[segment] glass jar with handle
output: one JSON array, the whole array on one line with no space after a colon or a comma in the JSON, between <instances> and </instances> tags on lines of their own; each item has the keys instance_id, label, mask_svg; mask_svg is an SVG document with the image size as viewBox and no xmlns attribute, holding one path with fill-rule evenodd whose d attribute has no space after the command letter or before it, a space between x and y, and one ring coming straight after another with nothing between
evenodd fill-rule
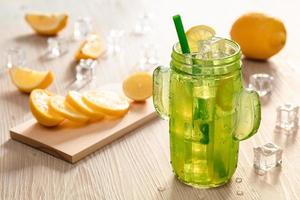
<instances>
[{"instance_id":1,"label":"glass jar with handle","mask_svg":"<svg viewBox=\"0 0 300 200\"><path fill-rule=\"evenodd\" d=\"M153 97L155 108L161 117L169 120L170 147L171 161L173 170L178 179L187 184L198 187L206 188L219 186L225 184L232 176L237 166L239 145L239 141L246 139L256 133L260 124L260 104L258 94L254 91L248 91L243 88L241 72L241 54L239 45L231 40L223 39L224 45L222 55L217 56L217 58L204 58L195 53L189 54L182 54L179 43L174 45L171 57L170 68L157 67L153 76Z\"/></svg>"}]
</instances>

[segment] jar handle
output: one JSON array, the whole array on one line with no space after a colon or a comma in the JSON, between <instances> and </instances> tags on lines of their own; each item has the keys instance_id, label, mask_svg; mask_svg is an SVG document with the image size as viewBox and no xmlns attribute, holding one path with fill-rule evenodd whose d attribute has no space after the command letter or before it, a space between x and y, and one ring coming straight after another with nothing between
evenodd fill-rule
<instances>
[{"instance_id":1,"label":"jar handle","mask_svg":"<svg viewBox=\"0 0 300 200\"><path fill-rule=\"evenodd\" d=\"M169 89L170 73L170 69L165 67L159 66L154 70L153 75L153 100L154 106L159 115L164 119L168 119L169 115Z\"/></svg>"},{"instance_id":2,"label":"jar handle","mask_svg":"<svg viewBox=\"0 0 300 200\"><path fill-rule=\"evenodd\" d=\"M239 141L247 139L256 133L259 127L261 119L261 107L260 103L259 96L256 91L242 90L239 95L237 99L237 124L234 137Z\"/></svg>"}]
</instances>

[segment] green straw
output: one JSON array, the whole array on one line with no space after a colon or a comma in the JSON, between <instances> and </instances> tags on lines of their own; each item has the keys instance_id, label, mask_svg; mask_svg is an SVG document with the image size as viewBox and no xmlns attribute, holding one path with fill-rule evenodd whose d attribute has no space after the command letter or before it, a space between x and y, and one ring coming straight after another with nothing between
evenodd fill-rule
<instances>
[{"instance_id":1,"label":"green straw","mask_svg":"<svg viewBox=\"0 0 300 200\"><path fill-rule=\"evenodd\" d=\"M181 48L183 54L190 53L189 45L188 44L184 29L180 15L175 15L174 17L173 15L173 20L175 25L178 37Z\"/></svg>"}]
</instances>

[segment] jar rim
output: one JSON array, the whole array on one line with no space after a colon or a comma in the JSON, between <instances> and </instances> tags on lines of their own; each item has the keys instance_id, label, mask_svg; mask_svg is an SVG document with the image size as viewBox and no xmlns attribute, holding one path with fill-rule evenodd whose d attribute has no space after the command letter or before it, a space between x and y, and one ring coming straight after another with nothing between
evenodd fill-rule
<instances>
[{"instance_id":1,"label":"jar rim","mask_svg":"<svg viewBox=\"0 0 300 200\"><path fill-rule=\"evenodd\" d=\"M202 59L191 56L196 54L194 53L190 54L190 56L181 52L180 44L176 42L173 46L171 66L174 67L178 70L191 74L195 75L200 74L206 75L208 74L212 75L223 74L228 73L241 67L240 66L241 50L239 45L236 42L226 38L216 37L217 38L224 39L227 44L234 50L234 52L224 57L215 59ZM238 65L236 64L237 60L239 63Z\"/></svg>"}]
</instances>

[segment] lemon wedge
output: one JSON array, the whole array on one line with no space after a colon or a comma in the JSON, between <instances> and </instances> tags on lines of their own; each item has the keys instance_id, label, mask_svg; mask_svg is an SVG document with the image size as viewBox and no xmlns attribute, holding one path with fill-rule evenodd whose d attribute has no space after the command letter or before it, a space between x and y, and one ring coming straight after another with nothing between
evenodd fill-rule
<instances>
[{"instance_id":1,"label":"lemon wedge","mask_svg":"<svg viewBox=\"0 0 300 200\"><path fill-rule=\"evenodd\" d=\"M77 111L70 105L65 101L65 97L57 95L54 96L49 99L49 107L52 112L71 121L80 123L84 123L88 121L89 119L90 118L86 116Z\"/></svg>"},{"instance_id":2,"label":"lemon wedge","mask_svg":"<svg viewBox=\"0 0 300 200\"><path fill-rule=\"evenodd\" d=\"M152 75L146 72L136 72L128 77L123 83L123 90L126 96L131 99L137 101L143 101L150 97L152 94Z\"/></svg>"},{"instance_id":3,"label":"lemon wedge","mask_svg":"<svg viewBox=\"0 0 300 200\"><path fill-rule=\"evenodd\" d=\"M203 40L207 40L211 38L215 35L215 30L208 26L204 25L200 25L192 27L186 32L186 34L188 42L191 52L198 52L198 45L199 41Z\"/></svg>"},{"instance_id":4,"label":"lemon wedge","mask_svg":"<svg viewBox=\"0 0 300 200\"><path fill-rule=\"evenodd\" d=\"M59 124L65 119L61 117L56 115L49 110L48 103L49 99L54 95L46 90L38 89L36 89L31 92L29 101L30 103L30 108L33 115L39 123L45 126L50 127L59 125Z\"/></svg>"},{"instance_id":5,"label":"lemon wedge","mask_svg":"<svg viewBox=\"0 0 300 200\"><path fill-rule=\"evenodd\" d=\"M101 112L110 116L117 116L119 117L124 115L128 112L129 106L129 104L126 98L115 93L108 91L88 91L90 92L86 92L83 96L83 101L91 108L96 111Z\"/></svg>"},{"instance_id":6,"label":"lemon wedge","mask_svg":"<svg viewBox=\"0 0 300 200\"><path fill-rule=\"evenodd\" d=\"M41 35L47 36L51 36L55 35L63 29L67 24L68 19L68 15L63 13L54 14L34 13L29 13L25 15L25 19L27 22L35 32Z\"/></svg>"},{"instance_id":7,"label":"lemon wedge","mask_svg":"<svg viewBox=\"0 0 300 200\"><path fill-rule=\"evenodd\" d=\"M83 97L84 96L80 93L75 91L69 91L67 96L66 97L66 102L69 104L78 111L83 114L87 116L93 118L91 119L99 120L103 118L104 118L104 114L100 112L98 112L92 109L85 104L82 99Z\"/></svg>"},{"instance_id":8,"label":"lemon wedge","mask_svg":"<svg viewBox=\"0 0 300 200\"><path fill-rule=\"evenodd\" d=\"M46 88L52 83L54 79L54 74L50 71L38 71L32 70L28 68L16 67L9 69L9 73L12 81L17 88L21 91L26 93L30 93L32 90L37 89L42 89Z\"/></svg>"},{"instance_id":9,"label":"lemon wedge","mask_svg":"<svg viewBox=\"0 0 300 200\"><path fill-rule=\"evenodd\" d=\"M88 37L81 45L75 56L76 58L76 60L85 59L96 59L101 56L104 52L105 50L101 39L99 35L95 34L92 34L88 36Z\"/></svg>"}]
</instances>

